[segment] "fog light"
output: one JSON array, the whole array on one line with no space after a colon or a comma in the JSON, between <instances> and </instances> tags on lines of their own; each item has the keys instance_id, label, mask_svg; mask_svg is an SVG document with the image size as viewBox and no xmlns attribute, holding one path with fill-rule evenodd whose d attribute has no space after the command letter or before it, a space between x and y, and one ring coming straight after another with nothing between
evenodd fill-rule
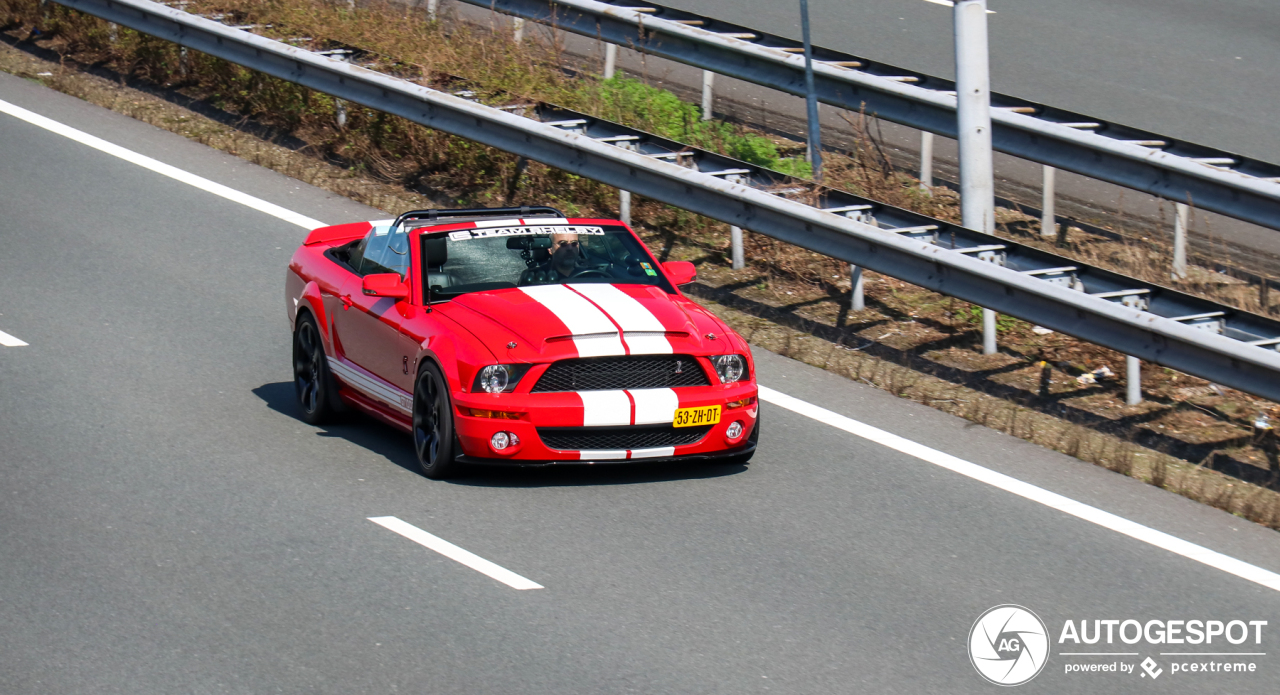
<instances>
[{"instance_id":1,"label":"fog light","mask_svg":"<svg viewBox=\"0 0 1280 695\"><path fill-rule=\"evenodd\" d=\"M739 439L743 432L743 426L741 421L735 421L728 426L726 433L726 437L731 440Z\"/></svg>"},{"instance_id":2,"label":"fog light","mask_svg":"<svg viewBox=\"0 0 1280 695\"><path fill-rule=\"evenodd\" d=\"M496 451L500 451L519 445L519 439L514 433L506 432L498 432L493 435L491 439L491 446Z\"/></svg>"}]
</instances>

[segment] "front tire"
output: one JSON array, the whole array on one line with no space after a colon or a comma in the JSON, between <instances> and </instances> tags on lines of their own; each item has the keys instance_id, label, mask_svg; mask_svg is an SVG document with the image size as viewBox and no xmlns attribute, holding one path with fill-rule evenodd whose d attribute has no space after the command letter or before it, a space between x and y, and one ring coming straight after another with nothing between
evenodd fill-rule
<instances>
[{"instance_id":1,"label":"front tire","mask_svg":"<svg viewBox=\"0 0 1280 695\"><path fill-rule=\"evenodd\" d=\"M419 468L424 476L438 480L455 475L460 465L454 460L454 443L455 439L451 403L448 391L448 382L436 366L428 360L419 372L414 391L413 408L413 439Z\"/></svg>"},{"instance_id":2,"label":"front tire","mask_svg":"<svg viewBox=\"0 0 1280 695\"><path fill-rule=\"evenodd\" d=\"M309 315L304 315L297 323L293 343L294 381L296 398L304 421L310 424L317 425L329 420L337 411L333 404L337 399L337 389L329 369L321 337L314 319Z\"/></svg>"}]
</instances>

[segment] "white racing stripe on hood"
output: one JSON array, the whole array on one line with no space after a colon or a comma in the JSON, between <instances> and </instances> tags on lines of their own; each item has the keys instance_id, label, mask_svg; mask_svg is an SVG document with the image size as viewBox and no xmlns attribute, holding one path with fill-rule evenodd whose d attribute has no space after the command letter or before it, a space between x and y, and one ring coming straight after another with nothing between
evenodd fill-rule
<instances>
[{"instance_id":1,"label":"white racing stripe on hood","mask_svg":"<svg viewBox=\"0 0 1280 695\"><path fill-rule=\"evenodd\" d=\"M666 329L656 316L640 302L612 284L583 283L573 285L572 289L591 300L612 318L623 330L626 344L631 354L671 354L673 349L665 334Z\"/></svg>"},{"instance_id":2,"label":"white racing stripe on hood","mask_svg":"<svg viewBox=\"0 0 1280 695\"><path fill-rule=\"evenodd\" d=\"M676 393L670 388L628 390L635 403L635 412L634 421L635 425L650 424L671 424L674 420L674 413L679 405L679 399Z\"/></svg>"},{"instance_id":3,"label":"white racing stripe on hood","mask_svg":"<svg viewBox=\"0 0 1280 695\"><path fill-rule=\"evenodd\" d=\"M631 424L631 400L625 391L619 390L603 390L599 391L585 391L577 392L583 403L584 408L583 419L583 426L625 426Z\"/></svg>"},{"instance_id":4,"label":"white racing stripe on hood","mask_svg":"<svg viewBox=\"0 0 1280 695\"><path fill-rule=\"evenodd\" d=\"M579 357L614 356L626 354L616 325L603 313L582 296L562 285L537 285L518 288L524 293L551 311L568 329L573 336L582 336L573 338Z\"/></svg>"}]
</instances>

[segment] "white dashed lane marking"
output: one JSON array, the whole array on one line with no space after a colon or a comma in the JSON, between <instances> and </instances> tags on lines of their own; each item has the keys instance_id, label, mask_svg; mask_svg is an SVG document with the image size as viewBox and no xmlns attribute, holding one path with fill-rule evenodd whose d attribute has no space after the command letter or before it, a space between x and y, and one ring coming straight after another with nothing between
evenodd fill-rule
<instances>
[{"instance_id":1,"label":"white dashed lane marking","mask_svg":"<svg viewBox=\"0 0 1280 695\"><path fill-rule=\"evenodd\" d=\"M16 347L27 346L29 344L7 333L0 331L0 346L11 347Z\"/></svg>"},{"instance_id":2,"label":"white dashed lane marking","mask_svg":"<svg viewBox=\"0 0 1280 695\"><path fill-rule=\"evenodd\" d=\"M544 587L532 581L408 523L392 516L370 517L369 520L481 573L518 590L542 589Z\"/></svg>"}]
</instances>

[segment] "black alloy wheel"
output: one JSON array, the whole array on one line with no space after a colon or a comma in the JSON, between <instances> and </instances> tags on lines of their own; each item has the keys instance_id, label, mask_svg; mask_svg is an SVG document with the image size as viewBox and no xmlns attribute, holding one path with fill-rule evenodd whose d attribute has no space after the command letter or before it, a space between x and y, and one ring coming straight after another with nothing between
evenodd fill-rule
<instances>
[{"instance_id":1,"label":"black alloy wheel","mask_svg":"<svg viewBox=\"0 0 1280 695\"><path fill-rule=\"evenodd\" d=\"M330 418L337 410L332 403L337 399L336 387L330 374L320 334L313 318L306 314L297 323L293 344L294 382L296 395L303 420L310 424L319 424Z\"/></svg>"},{"instance_id":2,"label":"black alloy wheel","mask_svg":"<svg viewBox=\"0 0 1280 695\"><path fill-rule=\"evenodd\" d=\"M433 479L444 479L457 472L458 465L454 460L454 441L453 420L447 382L437 367L432 362L425 362L419 373L415 386L413 404L413 435L416 455L421 472L427 477Z\"/></svg>"}]
</instances>

